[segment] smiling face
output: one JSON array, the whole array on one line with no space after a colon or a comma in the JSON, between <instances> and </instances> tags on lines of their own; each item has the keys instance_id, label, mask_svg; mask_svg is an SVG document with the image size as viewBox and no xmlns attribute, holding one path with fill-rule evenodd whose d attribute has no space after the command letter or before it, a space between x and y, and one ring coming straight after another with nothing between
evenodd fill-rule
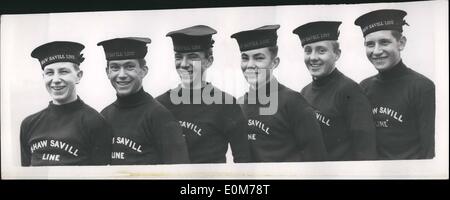
<instances>
[{"instance_id":1,"label":"smiling face","mask_svg":"<svg viewBox=\"0 0 450 200\"><path fill-rule=\"evenodd\" d=\"M183 53L179 52L175 52L175 64L176 70L180 78L182 85L182 87L187 88L199 88L205 82L204 79L206 69L212 64L213 60L213 55L206 55L206 52L187 52Z\"/></svg>"},{"instance_id":2,"label":"smiling face","mask_svg":"<svg viewBox=\"0 0 450 200\"><path fill-rule=\"evenodd\" d=\"M340 51L338 47L333 47L333 45L337 45L335 41L321 41L317 42L311 43L304 46L304 61L310 73L314 77L319 78L324 77L328 75L332 72L335 67L335 62L339 59L340 55Z\"/></svg>"},{"instance_id":3,"label":"smiling face","mask_svg":"<svg viewBox=\"0 0 450 200\"><path fill-rule=\"evenodd\" d=\"M77 99L76 86L79 82L81 78L83 73L78 68L77 64L69 62L58 62L45 66L43 72L43 76L46 88L48 92L52 98L54 104L59 105L66 104L74 101Z\"/></svg>"},{"instance_id":4,"label":"smiling face","mask_svg":"<svg viewBox=\"0 0 450 200\"><path fill-rule=\"evenodd\" d=\"M243 73L245 78L252 88L256 88L264 84L271 79L273 71L279 64L279 58L275 56L270 52L269 47L254 49L246 51L241 51L241 69Z\"/></svg>"},{"instance_id":5,"label":"smiling face","mask_svg":"<svg viewBox=\"0 0 450 200\"><path fill-rule=\"evenodd\" d=\"M142 82L148 71L147 66L140 66L138 59L129 59L125 60L114 60L108 61L108 66L106 69L107 75L112 85L115 89L118 96L125 96L133 94L139 91L142 87Z\"/></svg>"},{"instance_id":6,"label":"smiling face","mask_svg":"<svg viewBox=\"0 0 450 200\"><path fill-rule=\"evenodd\" d=\"M379 31L373 32L365 36L365 43L366 55L370 61L375 67L379 71L381 72L389 69L396 65L401 59L400 52L404 49L406 42L406 38L402 36L398 39L394 37L391 30L383 30Z\"/></svg>"}]
</instances>

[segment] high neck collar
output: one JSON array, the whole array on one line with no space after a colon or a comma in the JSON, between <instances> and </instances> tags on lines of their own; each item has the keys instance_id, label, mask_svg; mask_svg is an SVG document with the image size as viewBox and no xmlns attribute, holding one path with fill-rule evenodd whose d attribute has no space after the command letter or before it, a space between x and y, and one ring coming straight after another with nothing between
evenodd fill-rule
<instances>
[{"instance_id":1,"label":"high neck collar","mask_svg":"<svg viewBox=\"0 0 450 200\"><path fill-rule=\"evenodd\" d=\"M201 84L200 82L200 87L196 88L190 87L184 87L182 86L184 85L180 84L177 86L181 88L184 90L201 90L207 86L207 85L211 83L204 81L203 80Z\"/></svg>"},{"instance_id":2,"label":"high neck collar","mask_svg":"<svg viewBox=\"0 0 450 200\"><path fill-rule=\"evenodd\" d=\"M249 92L247 93L254 93L265 92L267 96L268 94L277 92L283 87L278 81L275 77L272 77L272 79L264 84L265 85L260 86L257 88L256 89L251 87L249 88ZM275 84L275 90L271 89L271 85L274 84Z\"/></svg>"},{"instance_id":3,"label":"high neck collar","mask_svg":"<svg viewBox=\"0 0 450 200\"><path fill-rule=\"evenodd\" d=\"M199 88L186 88L181 86L183 85L179 84L177 90L181 91L182 90L188 91L189 89L189 91L202 90L206 87L211 87L211 83L210 82L206 82Z\"/></svg>"},{"instance_id":4,"label":"high neck collar","mask_svg":"<svg viewBox=\"0 0 450 200\"><path fill-rule=\"evenodd\" d=\"M276 78L274 77L268 82L264 85L256 89L250 88L248 92L244 95L245 99L244 100L246 104L252 102L256 102L257 104L264 105L268 105L267 103L263 103L260 98L263 98L273 96L278 98L278 93L286 88L285 87L285 86L278 82ZM276 87L271 89L271 85L273 85Z\"/></svg>"},{"instance_id":5,"label":"high neck collar","mask_svg":"<svg viewBox=\"0 0 450 200\"><path fill-rule=\"evenodd\" d=\"M326 76L324 77L317 78L313 78L313 82L312 83L313 87L320 87L325 85L335 78L336 77L340 75L342 73L336 68L334 68L332 72Z\"/></svg>"},{"instance_id":6,"label":"high neck collar","mask_svg":"<svg viewBox=\"0 0 450 200\"><path fill-rule=\"evenodd\" d=\"M266 93L269 92L276 92L274 91L270 91L270 86L271 84L275 84L279 85L279 83L277 79L273 76L271 79L262 85L257 87L258 88L250 87L249 88L249 92L257 92L263 90L267 91L266 92ZM276 88L278 89L278 85Z\"/></svg>"},{"instance_id":7,"label":"high neck collar","mask_svg":"<svg viewBox=\"0 0 450 200\"><path fill-rule=\"evenodd\" d=\"M201 99L200 100L200 102L204 103L204 98L203 94L204 90L208 91L210 92L209 96L214 96L215 89L213 85L209 82L207 82L200 88L194 88L196 89L190 88L183 88L180 83L177 88L173 89L172 88L172 92L177 92L178 96L179 97L183 99L182 101L183 103L181 104L185 104L185 103L186 102L191 102L186 104L196 104L199 102L197 99ZM195 98L195 100L194 101L194 96Z\"/></svg>"},{"instance_id":8,"label":"high neck collar","mask_svg":"<svg viewBox=\"0 0 450 200\"><path fill-rule=\"evenodd\" d=\"M388 80L396 78L402 76L407 69L408 69L400 59L399 63L392 67L392 68L382 72L379 72L377 76L381 79L384 80Z\"/></svg>"},{"instance_id":9,"label":"high neck collar","mask_svg":"<svg viewBox=\"0 0 450 200\"><path fill-rule=\"evenodd\" d=\"M143 88L142 87L139 91L133 94L125 96L117 96L117 100L116 102L119 107L126 107L135 106L144 103L146 98L150 96L150 95L143 90Z\"/></svg>"},{"instance_id":10,"label":"high neck collar","mask_svg":"<svg viewBox=\"0 0 450 200\"><path fill-rule=\"evenodd\" d=\"M60 111L69 111L76 110L81 107L84 103L79 97L78 95L77 98L75 101L68 103L60 105L58 105L54 104L51 100L49 103L49 108L53 110Z\"/></svg>"}]
</instances>

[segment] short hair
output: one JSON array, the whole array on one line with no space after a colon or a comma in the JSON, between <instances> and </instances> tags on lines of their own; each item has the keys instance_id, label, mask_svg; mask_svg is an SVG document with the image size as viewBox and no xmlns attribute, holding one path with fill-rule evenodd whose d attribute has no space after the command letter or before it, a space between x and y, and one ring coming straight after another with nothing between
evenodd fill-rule
<instances>
[{"instance_id":1,"label":"short hair","mask_svg":"<svg viewBox=\"0 0 450 200\"><path fill-rule=\"evenodd\" d=\"M273 58L277 57L278 51L278 46L276 45L274 46L272 46L268 47L268 49L271 54L271 58L273 59Z\"/></svg>"},{"instance_id":2,"label":"short hair","mask_svg":"<svg viewBox=\"0 0 450 200\"><path fill-rule=\"evenodd\" d=\"M400 31L395 30L391 30L391 33L394 38L398 41L400 40L403 35Z\"/></svg>"},{"instance_id":3,"label":"short hair","mask_svg":"<svg viewBox=\"0 0 450 200\"><path fill-rule=\"evenodd\" d=\"M335 53L340 50L340 45L338 41L331 41L332 46L333 50Z\"/></svg>"},{"instance_id":4,"label":"short hair","mask_svg":"<svg viewBox=\"0 0 450 200\"><path fill-rule=\"evenodd\" d=\"M74 66L75 71L80 71L80 65L76 63L73 63L73 68Z\"/></svg>"},{"instance_id":5,"label":"short hair","mask_svg":"<svg viewBox=\"0 0 450 200\"><path fill-rule=\"evenodd\" d=\"M139 59L136 59L138 62L141 69L143 66L146 66L146 60L143 58ZM107 70L109 67L109 62L111 61L107 61Z\"/></svg>"},{"instance_id":6,"label":"short hair","mask_svg":"<svg viewBox=\"0 0 450 200\"><path fill-rule=\"evenodd\" d=\"M213 51L212 48L210 48L208 49L203 51L205 55L205 58L209 58L208 57L213 55Z\"/></svg>"},{"instance_id":7,"label":"short hair","mask_svg":"<svg viewBox=\"0 0 450 200\"><path fill-rule=\"evenodd\" d=\"M142 68L142 67L146 66L146 60L143 58L139 59L137 59L138 62L140 67Z\"/></svg>"}]
</instances>

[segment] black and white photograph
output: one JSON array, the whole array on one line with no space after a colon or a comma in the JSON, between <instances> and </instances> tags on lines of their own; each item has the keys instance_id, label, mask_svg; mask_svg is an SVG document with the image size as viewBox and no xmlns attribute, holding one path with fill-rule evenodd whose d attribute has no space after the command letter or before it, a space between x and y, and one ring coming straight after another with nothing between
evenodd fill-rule
<instances>
[{"instance_id":1,"label":"black and white photograph","mask_svg":"<svg viewBox=\"0 0 450 200\"><path fill-rule=\"evenodd\" d=\"M13 14L1 14L1 170L3 179L448 179L448 80L448 0L409 2L313 5L287 5L203 8Z\"/></svg>"}]
</instances>

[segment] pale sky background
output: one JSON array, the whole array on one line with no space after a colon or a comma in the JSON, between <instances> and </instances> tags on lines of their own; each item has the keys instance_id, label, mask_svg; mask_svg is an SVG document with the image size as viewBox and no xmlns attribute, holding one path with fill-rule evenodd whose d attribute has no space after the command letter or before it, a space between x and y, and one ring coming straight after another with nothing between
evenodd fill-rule
<instances>
[{"instance_id":1,"label":"pale sky background","mask_svg":"<svg viewBox=\"0 0 450 200\"><path fill-rule=\"evenodd\" d=\"M404 26L404 35L408 38L406 47L402 54L403 60L406 65L434 81L437 89L436 146L438 153L436 159L426 162L426 166L435 167L434 171L448 176L448 111L448 1L430 1L425 2L364 4L352 5L316 5L216 8L134 11L86 12L74 13L7 15L1 16L1 132L2 175L6 173L11 177L19 177L26 173L20 166L19 131L21 121L26 117L45 108L50 100L42 79L41 68L38 61L30 56L32 50L42 44L58 40L79 42L86 46L82 52L86 60L80 65L85 74L77 88L78 94L85 103L100 111L116 99L115 92L108 80L105 71L106 62L103 48L96 45L100 41L120 37L149 37L153 41L148 46L147 63L149 67L149 72L143 83L145 90L155 97L176 86L179 81L175 71L172 41L166 34L171 31L199 24L207 25L219 31L213 36L214 42L214 63L207 73L207 81L238 98L247 90L247 85L240 70L240 53L236 41L229 37L234 33L271 24L279 24L278 37L279 55L281 62L275 73L279 81L294 90L299 91L310 82L311 78L303 62L303 51L298 36L292 33L295 28L303 24L314 21L342 21L339 40L342 52L336 68L357 82L377 73L366 57L361 29L354 25L354 20L361 15L377 9L401 9L407 12L405 19L410 26ZM368 171L365 176L389 176L389 172L379 174ZM306 175L291 170L288 166L286 172L293 172L293 177ZM184 166L195 178L196 168ZM346 162L337 165L360 164L363 162ZM241 177L244 172L230 175ZM428 172L423 171L425 178ZM399 170L400 175L405 170ZM231 170L225 166L224 170Z\"/></svg>"}]
</instances>

